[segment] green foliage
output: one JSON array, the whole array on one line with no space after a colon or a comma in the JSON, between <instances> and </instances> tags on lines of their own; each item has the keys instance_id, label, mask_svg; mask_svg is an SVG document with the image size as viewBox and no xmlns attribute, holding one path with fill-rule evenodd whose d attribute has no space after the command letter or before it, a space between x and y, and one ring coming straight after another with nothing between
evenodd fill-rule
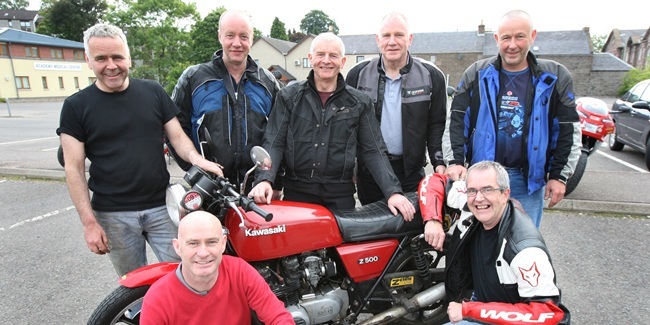
<instances>
[{"instance_id":1,"label":"green foliage","mask_svg":"<svg viewBox=\"0 0 650 325\"><path fill-rule=\"evenodd\" d=\"M83 42L83 31L97 23L108 7L105 0L43 0L41 4L40 13L43 18L36 31L37 33L80 42Z\"/></svg>"},{"instance_id":2,"label":"green foliage","mask_svg":"<svg viewBox=\"0 0 650 325\"><path fill-rule=\"evenodd\" d=\"M110 13L106 16L107 20L125 30L131 51L132 63L132 77L150 79L159 82L166 90L171 82L175 84L176 80L171 74L172 70L180 66L184 67L188 65L187 59L190 52L190 34L186 29L196 21L199 16L194 3L188 4L180 0L117 0L111 7Z\"/></svg>"},{"instance_id":3,"label":"green foliage","mask_svg":"<svg viewBox=\"0 0 650 325\"><path fill-rule=\"evenodd\" d=\"M270 33L270 37L277 39L284 40L288 40L288 38L287 34L285 30L285 25L284 23L280 21L278 17L275 17L272 24Z\"/></svg>"},{"instance_id":4,"label":"green foliage","mask_svg":"<svg viewBox=\"0 0 650 325\"><path fill-rule=\"evenodd\" d=\"M25 10L29 5L29 0L0 0L0 9L19 10Z\"/></svg>"},{"instance_id":5,"label":"green foliage","mask_svg":"<svg viewBox=\"0 0 650 325\"><path fill-rule=\"evenodd\" d=\"M300 41L308 37L308 35L301 32L297 32L296 33L295 28L292 33L288 34L288 37L289 41L296 43L300 42Z\"/></svg>"},{"instance_id":6,"label":"green foliage","mask_svg":"<svg viewBox=\"0 0 650 325\"><path fill-rule=\"evenodd\" d=\"M256 28L253 28L253 42L260 38L263 35L261 31Z\"/></svg>"},{"instance_id":7,"label":"green foliage","mask_svg":"<svg viewBox=\"0 0 650 325\"><path fill-rule=\"evenodd\" d=\"M594 52L603 52L603 48L608 37L608 35L606 34L603 34L599 35L591 35L591 39L593 44Z\"/></svg>"},{"instance_id":8,"label":"green foliage","mask_svg":"<svg viewBox=\"0 0 650 325\"><path fill-rule=\"evenodd\" d=\"M219 7L206 15L203 19L197 22L193 27L190 33L191 50L188 54L188 60L191 65L210 61L215 51L220 50L222 47L218 40L218 24L221 14L227 10L223 7Z\"/></svg>"},{"instance_id":9,"label":"green foliage","mask_svg":"<svg viewBox=\"0 0 650 325\"><path fill-rule=\"evenodd\" d=\"M335 21L330 18L327 14L320 10L313 10L308 13L305 16L301 21L300 28L303 33L308 34L317 35L321 33L330 31L330 26L334 34L339 34L339 29Z\"/></svg>"},{"instance_id":10,"label":"green foliage","mask_svg":"<svg viewBox=\"0 0 650 325\"><path fill-rule=\"evenodd\" d=\"M650 68L647 68L643 70L633 69L629 70L625 77L624 76L623 82L619 91L619 96L621 96L629 90L637 83L643 80L650 79Z\"/></svg>"}]
</instances>

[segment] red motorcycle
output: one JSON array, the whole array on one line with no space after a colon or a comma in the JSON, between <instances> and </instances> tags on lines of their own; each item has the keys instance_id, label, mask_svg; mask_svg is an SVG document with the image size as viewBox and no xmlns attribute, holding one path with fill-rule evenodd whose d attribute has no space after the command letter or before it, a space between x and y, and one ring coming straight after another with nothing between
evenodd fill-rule
<instances>
[{"instance_id":1,"label":"red motorcycle","mask_svg":"<svg viewBox=\"0 0 650 325\"><path fill-rule=\"evenodd\" d=\"M578 185L585 171L589 155L596 151L607 135L614 132L615 128L614 122L609 113L608 105L603 101L599 99L590 97L581 97L576 100L576 107L580 120L580 125L582 132L582 142L581 155L577 164L573 175L567 182L566 191L565 195L571 193Z\"/></svg>"},{"instance_id":2,"label":"red motorcycle","mask_svg":"<svg viewBox=\"0 0 650 325\"><path fill-rule=\"evenodd\" d=\"M170 215L176 223L187 213L200 209L211 212L221 220L230 238L225 253L242 258L256 268L293 317L296 324L356 324L360 314L364 314L362 324L380 324L392 321L401 324L440 324L447 321L442 253L436 251L423 240L423 222L419 213L413 221L405 222L401 216L392 216L385 202L379 202L354 209L332 211L318 205L276 200L270 205L257 206L252 199L236 191L226 179L208 174L196 166L190 169L184 177L189 189L177 183L168 188L167 204ZM177 263L158 263L132 271L119 280L120 286L100 303L87 324L138 324L143 298L150 285L166 274L177 269ZM256 168L268 167L270 159L264 148L254 147L250 155L257 164L247 173L247 177ZM406 196L418 207L416 192Z\"/></svg>"}]
</instances>

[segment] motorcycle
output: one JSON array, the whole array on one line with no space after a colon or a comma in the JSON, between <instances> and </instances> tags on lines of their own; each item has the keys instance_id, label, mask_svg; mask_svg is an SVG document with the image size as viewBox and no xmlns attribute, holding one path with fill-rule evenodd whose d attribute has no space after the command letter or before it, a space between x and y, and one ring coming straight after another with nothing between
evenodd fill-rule
<instances>
[{"instance_id":1,"label":"motorcycle","mask_svg":"<svg viewBox=\"0 0 650 325\"><path fill-rule=\"evenodd\" d=\"M424 241L422 219L419 212L413 221L405 222L401 216L393 216L384 201L353 209L330 210L320 205L276 200L269 205L258 205L243 193L246 179L256 168L268 168L271 162L268 153L260 147L253 147L251 156L256 165L247 172L239 193L227 179L209 174L194 165L183 177L188 186L173 184L168 187L167 206L171 217L176 224L189 212L201 209L213 214L222 221L229 239L225 253L242 258L256 268L293 317L296 324L384 324L390 322L401 324L441 324L447 321L444 281L443 253L436 251ZM128 273L119 280L120 286L102 301L91 316L88 324L138 324L143 298L150 286L164 275L175 270L178 263L163 262L146 266ZM407 194L414 206L419 207L416 192Z\"/></svg>"},{"instance_id":2,"label":"motorcycle","mask_svg":"<svg viewBox=\"0 0 650 325\"><path fill-rule=\"evenodd\" d=\"M574 172L567 182L565 195L569 194L575 190L584 174L589 156L604 142L606 136L615 131L615 125L613 119L611 118L607 104L600 99L589 97L576 98L576 109L580 118L580 125L582 133L582 140L581 155L579 159Z\"/></svg>"}]
</instances>

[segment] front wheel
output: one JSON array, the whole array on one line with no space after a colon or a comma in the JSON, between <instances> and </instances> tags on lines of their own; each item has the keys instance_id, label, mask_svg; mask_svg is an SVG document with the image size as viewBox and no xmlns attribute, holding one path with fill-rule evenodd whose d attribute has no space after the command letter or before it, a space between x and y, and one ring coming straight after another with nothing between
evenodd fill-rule
<instances>
[{"instance_id":1,"label":"front wheel","mask_svg":"<svg viewBox=\"0 0 650 325\"><path fill-rule=\"evenodd\" d=\"M645 159L647 169L650 170L650 138L649 138L646 144Z\"/></svg>"},{"instance_id":2,"label":"front wheel","mask_svg":"<svg viewBox=\"0 0 650 325\"><path fill-rule=\"evenodd\" d=\"M617 141L617 138L616 131L614 132L609 134L608 143L610 150L615 151L620 151L624 148L624 144L620 142Z\"/></svg>"},{"instance_id":3,"label":"front wheel","mask_svg":"<svg viewBox=\"0 0 650 325\"><path fill-rule=\"evenodd\" d=\"M95 310L88 321L88 325L102 325L125 324L139 324L140 313L142 306L143 298L150 286L143 286L132 288L120 286L105 298Z\"/></svg>"},{"instance_id":4,"label":"front wheel","mask_svg":"<svg viewBox=\"0 0 650 325\"><path fill-rule=\"evenodd\" d=\"M583 151L577 163L576 168L573 174L566 183L566 187L565 196L573 192L578 185L585 171L587 165L588 157L588 153L584 152Z\"/></svg>"}]
</instances>

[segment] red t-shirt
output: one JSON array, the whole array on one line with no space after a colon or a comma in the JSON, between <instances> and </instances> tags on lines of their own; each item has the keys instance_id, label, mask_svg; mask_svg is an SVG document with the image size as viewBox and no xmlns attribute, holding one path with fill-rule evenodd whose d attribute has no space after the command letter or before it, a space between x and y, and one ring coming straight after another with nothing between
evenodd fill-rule
<instances>
[{"instance_id":1,"label":"red t-shirt","mask_svg":"<svg viewBox=\"0 0 650 325\"><path fill-rule=\"evenodd\" d=\"M285 308L283 303L273 294L268 285L255 269L240 258L224 255L219 268L219 275L215 286L205 295L196 294L187 288L178 278L175 272L171 272L154 283L145 295L142 310L140 324L148 325L181 324L186 325L199 324L251 324L251 309L255 311L260 320L266 324L294 324L292 316Z\"/></svg>"}]
</instances>

